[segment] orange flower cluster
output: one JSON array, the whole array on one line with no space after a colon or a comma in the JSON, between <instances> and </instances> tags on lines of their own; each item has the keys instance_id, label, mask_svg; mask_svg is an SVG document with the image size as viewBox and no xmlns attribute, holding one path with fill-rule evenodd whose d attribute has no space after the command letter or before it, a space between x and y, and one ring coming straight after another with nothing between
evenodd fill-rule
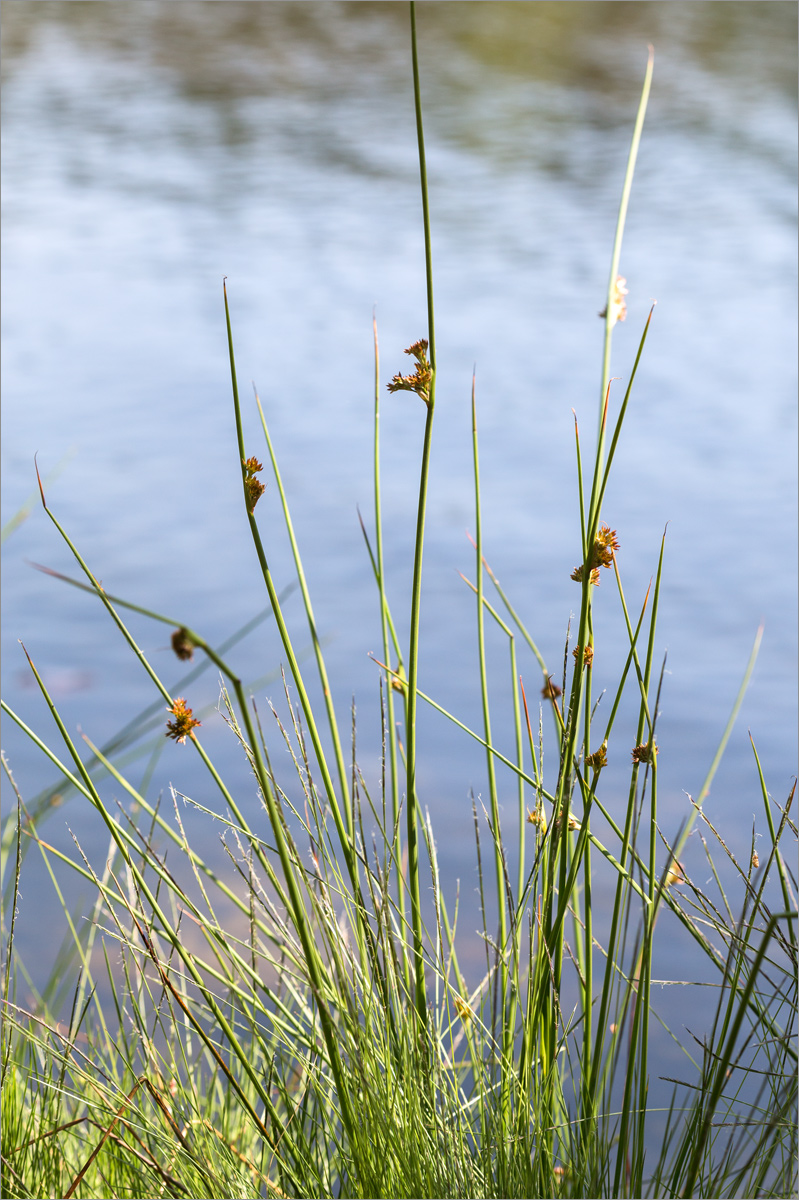
<instances>
[{"instance_id":1,"label":"orange flower cluster","mask_svg":"<svg viewBox=\"0 0 799 1200\"><path fill-rule=\"evenodd\" d=\"M598 772L607 765L607 743L606 741L594 752L586 756L585 761L585 765L592 768L594 771Z\"/></svg>"},{"instance_id":2,"label":"orange flower cluster","mask_svg":"<svg viewBox=\"0 0 799 1200\"><path fill-rule=\"evenodd\" d=\"M263 469L262 465L255 457L251 457L246 460L242 460L245 472L245 486L247 497L248 509L251 515L259 499L265 490L265 485L255 478L256 473Z\"/></svg>"},{"instance_id":3,"label":"orange flower cluster","mask_svg":"<svg viewBox=\"0 0 799 1200\"><path fill-rule=\"evenodd\" d=\"M202 723L198 720L193 718L192 709L187 707L183 698L177 698L167 711L174 716L175 721L167 721L167 729L166 736L181 744L185 744L186 736L194 736L192 730Z\"/></svg>"},{"instance_id":4,"label":"orange flower cluster","mask_svg":"<svg viewBox=\"0 0 799 1200\"><path fill-rule=\"evenodd\" d=\"M432 369L427 357L428 341L422 338L403 352L417 359L414 374L407 377L397 373L387 386L391 393L402 390L413 391L429 405L430 399L429 390L432 379Z\"/></svg>"},{"instance_id":5,"label":"orange flower cluster","mask_svg":"<svg viewBox=\"0 0 799 1200\"><path fill-rule=\"evenodd\" d=\"M599 567L610 568L619 549L619 543L616 537L616 531L603 524L596 534L588 558L588 563L579 565L571 574L570 578L578 582L582 582L586 566L590 571L589 581L593 586L598 586L600 581Z\"/></svg>"}]
</instances>

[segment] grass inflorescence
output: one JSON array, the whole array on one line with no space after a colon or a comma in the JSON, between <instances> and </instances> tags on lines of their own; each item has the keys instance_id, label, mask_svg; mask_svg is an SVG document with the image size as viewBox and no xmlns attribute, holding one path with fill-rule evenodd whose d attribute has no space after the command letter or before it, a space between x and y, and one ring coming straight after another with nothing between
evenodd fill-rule
<instances>
[{"instance_id":1,"label":"grass inflorescence","mask_svg":"<svg viewBox=\"0 0 799 1200\"><path fill-rule=\"evenodd\" d=\"M702 809L754 664L759 635L725 733L687 822L674 834L658 820L658 702L663 675L654 655L664 550L647 594L634 604L625 594L618 560L619 536L602 517L608 480L652 320L649 312L618 413L610 416L610 356L613 328L626 314L626 281L618 273L625 217L652 74L651 51L625 177L609 275L596 447L587 461L575 417L581 539L572 578L580 587L571 655L553 672L485 559L483 544L476 389L471 394L475 521L473 576L463 576L475 598L480 729L470 729L419 688L419 634L427 489L435 410L436 363L430 227L415 13L411 3L412 60L422 192L428 305L426 334L407 349L415 371L393 376L387 390L414 392L426 406L407 645L400 644L385 582L379 436L382 382L375 323L374 530L364 534L375 577L383 659L380 663L381 773L375 784L360 771L353 724L338 717L290 511L262 403L256 398L275 490L284 516L311 641L307 657L294 647L256 516L263 466L244 444L230 307L224 294L238 458L243 507L286 662L286 718L271 712L269 737L245 685L224 657L240 632L216 649L180 617L145 609L105 592L40 491L42 505L84 574L67 581L96 596L150 678L158 699L108 746L76 745L31 658L27 659L61 737L57 750L2 705L57 769L59 793L73 789L105 825L109 849L103 864L53 848L39 833L53 790L28 807L3 759L14 802L4 830L5 914L2 1195L10 1197L319 1197L788 1196L795 1190L796 878L780 847L797 833L790 809L771 800L753 742L753 772L762 796L767 833L742 866ZM441 887L432 816L420 797L416 730L419 704L435 706L485 749L487 788L473 807L485 967L476 975L459 960L458 907ZM662 917L709 966L718 998L696 1042L682 1046L683 1067L665 1111L650 1106L653 956ZM42 994L35 991L15 946L16 897L26 855L35 847L58 889L61 871L75 872L94 889L90 920L70 923L71 945ZM216 810L190 803L224 825L225 871L190 843L174 788L169 806L130 781L124 751L149 722L199 756L221 798ZM191 684L205 663L222 676L221 708L256 781L268 833L233 795L202 745L202 718L190 708ZM615 587L627 635L626 663L600 719L594 692L594 592L601 579ZM171 691L122 620L126 608L169 626L176 659L196 663ZM495 746L488 682L488 622L505 638L513 721L512 754ZM609 812L599 787L610 757L630 765L626 806ZM679 856L692 829L701 834L714 886L690 879ZM622 698L632 693L638 710L633 735L616 727ZM530 696L522 683L519 655L529 652L542 685ZM513 817L500 802L500 776L513 781ZM129 808L109 806L104 779L128 796ZM593 901L598 876L610 881L608 911ZM558 769L548 787L543 767L544 742Z\"/></svg>"}]
</instances>

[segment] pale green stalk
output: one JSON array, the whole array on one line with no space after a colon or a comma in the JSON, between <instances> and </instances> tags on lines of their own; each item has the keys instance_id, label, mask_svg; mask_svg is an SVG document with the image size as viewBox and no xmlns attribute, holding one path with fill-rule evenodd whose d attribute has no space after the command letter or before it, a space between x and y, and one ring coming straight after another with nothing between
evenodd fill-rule
<instances>
[{"instance_id":1,"label":"pale green stalk","mask_svg":"<svg viewBox=\"0 0 799 1200\"><path fill-rule=\"evenodd\" d=\"M373 314L374 357L375 371L373 475L375 529L375 558L373 562L379 594L381 629L384 659L386 663L390 663L389 623L396 647L397 641L391 620L385 588L381 493L380 442L380 365L377 323ZM402 860L402 845L399 833L400 800L399 791L399 756L396 725L394 691L391 678L386 674L387 739L388 743L391 791L392 827L397 830L396 857L400 865ZM405 922L406 899L404 882L400 868L398 883L398 899L401 922ZM410 978L406 944L402 939L402 956L407 988L410 992Z\"/></svg>"},{"instance_id":2,"label":"pale green stalk","mask_svg":"<svg viewBox=\"0 0 799 1200\"><path fill-rule=\"evenodd\" d=\"M246 459L227 291L223 284L231 379L244 501L251 533L272 609L299 698L321 774L342 849L353 885L357 889L357 857L354 844L348 833L350 818L345 815L349 805L348 791L344 795L345 813L343 817L327 762L314 713L285 621L247 493L245 463Z\"/></svg>"},{"instance_id":3,"label":"pale green stalk","mask_svg":"<svg viewBox=\"0 0 799 1200\"><path fill-rule=\"evenodd\" d=\"M257 390L255 398L282 506L285 524L289 538L297 576L307 617L328 719L328 725L333 744L346 820L348 840L354 843L353 806L347 776L329 680L315 621L311 599L291 518L287 499L265 416Z\"/></svg>"},{"instance_id":4,"label":"pale green stalk","mask_svg":"<svg viewBox=\"0 0 799 1200\"><path fill-rule=\"evenodd\" d=\"M431 377L427 395L425 428L421 464L414 557L409 640L406 731L406 785L408 866L414 945L414 962L416 1007L420 1020L426 1023L426 996L424 970L418 838L418 802L416 778L416 735L419 635L424 535L436 384L436 364L430 220L419 73L415 1L411 0L410 7L414 92L424 227L428 325L428 342Z\"/></svg>"}]
</instances>

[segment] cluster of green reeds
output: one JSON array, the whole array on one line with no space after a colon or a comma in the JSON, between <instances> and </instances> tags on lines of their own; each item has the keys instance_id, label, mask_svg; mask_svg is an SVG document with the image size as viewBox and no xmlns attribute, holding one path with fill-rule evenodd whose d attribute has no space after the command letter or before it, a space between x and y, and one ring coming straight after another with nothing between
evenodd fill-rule
<instances>
[{"instance_id":1,"label":"cluster of green reeds","mask_svg":"<svg viewBox=\"0 0 799 1200\"><path fill-rule=\"evenodd\" d=\"M375 575L383 648L381 669L382 773L367 781L337 712L286 496L261 402L255 399L294 557L323 702L318 704L291 638L256 516L263 466L244 443L228 295L224 293L243 506L285 656L288 718L273 717L276 737L293 761L294 777L282 778L255 705L224 655L180 619L135 606L105 592L45 500L41 502L86 577L70 581L97 597L150 678L160 699L110 746L76 746L32 660L30 665L64 744L58 753L4 704L4 710L55 764L60 794L71 787L108 827L108 853L102 867L55 849L38 832L48 799L26 806L4 761L17 801L4 829L6 941L4 1008L2 1194L9 1197L540 1196L789 1196L795 1184L796 879L779 849L792 817L770 799L755 753L769 845L741 868L701 811L754 663L757 641L720 747L694 803L694 818L667 841L658 823L656 626L663 552L653 584L637 608L627 608L612 530L601 521L604 495L652 315L647 320L618 413L610 417L611 334L625 303L618 268L627 205L653 68L650 55L629 158L609 276L598 437L587 473L575 422L581 537L574 577L582 589L572 666L559 685L483 557L476 403L472 393L476 533L474 573L483 728L473 731L446 714L486 748L487 805L474 811L486 969L474 980L461 969L456 939L457 911L441 888L433 829L417 784L417 714L420 701L445 711L418 688L419 632L428 469L435 410L436 361L429 217L414 5L410 8L427 271L427 336L408 349L415 371L390 382L421 400L425 417L408 646L400 646L384 582L379 431L381 380L375 328L374 532L366 540ZM718 1000L698 1047L684 1047L684 1068L667 1112L649 1105L653 946L661 913L713 967ZM169 736L198 753L222 799L210 816L223 823L228 869L223 872L190 844L175 791L171 813L130 782L120 753L166 706ZM262 809L254 820L214 768L184 697L199 667L168 688L122 621L126 607L170 626L177 657L211 662L223 676L223 711L256 780ZM15 901L24 855L37 846L56 887L64 866L91 883L97 899L87 923L72 923L71 951L38 995L14 949ZM630 645L607 718L600 724L593 693L593 590L603 569L614 577ZM485 621L494 620L508 638L516 756L501 755L491 734ZM740 900L731 900L709 854L717 889L712 896L688 879L678 856L695 821L711 830L739 882ZM601 775L613 751L632 757L626 808L618 820L602 802ZM542 674L542 698L536 710L521 685L517 647L530 649ZM631 689L638 700L634 746L614 727L622 696ZM542 773L544 709L552 723L557 774L549 789ZM503 832L498 773L513 779L519 810ZM599 872L612 881L610 912L593 907L592 880ZM129 808L112 809L104 782L128 795Z\"/></svg>"}]
</instances>

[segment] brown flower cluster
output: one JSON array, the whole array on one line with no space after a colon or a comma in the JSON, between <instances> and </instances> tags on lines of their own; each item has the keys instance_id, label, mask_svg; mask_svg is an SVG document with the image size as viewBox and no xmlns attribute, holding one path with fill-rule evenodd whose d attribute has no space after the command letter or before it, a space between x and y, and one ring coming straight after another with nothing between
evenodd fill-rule
<instances>
[{"instance_id":1,"label":"brown flower cluster","mask_svg":"<svg viewBox=\"0 0 799 1200\"><path fill-rule=\"evenodd\" d=\"M393 393L403 390L415 392L429 405L430 399L429 389L432 378L432 369L427 357L428 341L421 339L403 351L417 360L414 375L406 376L397 373L387 385L389 391Z\"/></svg>"},{"instance_id":2,"label":"brown flower cluster","mask_svg":"<svg viewBox=\"0 0 799 1200\"><path fill-rule=\"evenodd\" d=\"M583 661L586 667L591 666L593 661L594 653L594 647L588 644L584 649L578 646L572 652L573 656L577 661L579 658L582 649L582 655Z\"/></svg>"},{"instance_id":3,"label":"brown flower cluster","mask_svg":"<svg viewBox=\"0 0 799 1200\"><path fill-rule=\"evenodd\" d=\"M474 1012L467 1002L462 999L461 997L456 995L454 998L454 1005L457 1012L460 1017L465 1023L472 1019L474 1015Z\"/></svg>"},{"instance_id":4,"label":"brown flower cluster","mask_svg":"<svg viewBox=\"0 0 799 1200\"><path fill-rule=\"evenodd\" d=\"M183 698L177 698L167 711L174 716L175 721L167 721L167 729L166 736L181 744L185 744L186 736L194 736L192 730L202 723L198 720L193 718L192 709L187 707Z\"/></svg>"},{"instance_id":5,"label":"brown flower cluster","mask_svg":"<svg viewBox=\"0 0 799 1200\"><path fill-rule=\"evenodd\" d=\"M592 768L594 771L598 772L607 765L607 743L605 740L600 747L594 752L586 756L585 761L585 765Z\"/></svg>"},{"instance_id":6,"label":"brown flower cluster","mask_svg":"<svg viewBox=\"0 0 799 1200\"><path fill-rule=\"evenodd\" d=\"M580 565L571 573L570 578L577 582L582 582L584 571L584 566ZM599 586L600 580L599 568L593 568L590 572L589 581L591 585Z\"/></svg>"},{"instance_id":7,"label":"brown flower cluster","mask_svg":"<svg viewBox=\"0 0 799 1200\"><path fill-rule=\"evenodd\" d=\"M194 644L185 628L181 627L172 634L171 639L172 647L177 657L183 661L193 659Z\"/></svg>"},{"instance_id":8,"label":"brown flower cluster","mask_svg":"<svg viewBox=\"0 0 799 1200\"><path fill-rule=\"evenodd\" d=\"M546 817L542 807L532 810L528 810L527 818L527 822L535 826L541 830L542 834L546 834L547 824Z\"/></svg>"},{"instance_id":9,"label":"brown flower cluster","mask_svg":"<svg viewBox=\"0 0 799 1200\"><path fill-rule=\"evenodd\" d=\"M558 685L554 683L552 677L548 676L545 684L541 691L542 697L554 701L562 694L562 690Z\"/></svg>"},{"instance_id":10,"label":"brown flower cluster","mask_svg":"<svg viewBox=\"0 0 799 1200\"><path fill-rule=\"evenodd\" d=\"M248 509L251 515L259 499L265 490L265 485L255 478L255 474L263 470L262 465L254 456L242 461L245 473L245 484Z\"/></svg>"},{"instance_id":11,"label":"brown flower cluster","mask_svg":"<svg viewBox=\"0 0 799 1200\"><path fill-rule=\"evenodd\" d=\"M612 564L615 553L619 550L619 543L616 537L616 532L603 523L596 535L590 557L590 566L594 568L599 566L609 568Z\"/></svg>"},{"instance_id":12,"label":"brown flower cluster","mask_svg":"<svg viewBox=\"0 0 799 1200\"><path fill-rule=\"evenodd\" d=\"M633 763L650 763L654 761L658 751L657 746L648 742L636 745L631 751Z\"/></svg>"},{"instance_id":13,"label":"brown flower cluster","mask_svg":"<svg viewBox=\"0 0 799 1200\"><path fill-rule=\"evenodd\" d=\"M578 582L582 582L586 566L590 571L589 581L593 586L598 586L600 581L599 567L610 568L619 549L619 543L616 537L616 531L603 524L596 534L589 554L588 563L579 565L571 574L571 579Z\"/></svg>"}]
</instances>

